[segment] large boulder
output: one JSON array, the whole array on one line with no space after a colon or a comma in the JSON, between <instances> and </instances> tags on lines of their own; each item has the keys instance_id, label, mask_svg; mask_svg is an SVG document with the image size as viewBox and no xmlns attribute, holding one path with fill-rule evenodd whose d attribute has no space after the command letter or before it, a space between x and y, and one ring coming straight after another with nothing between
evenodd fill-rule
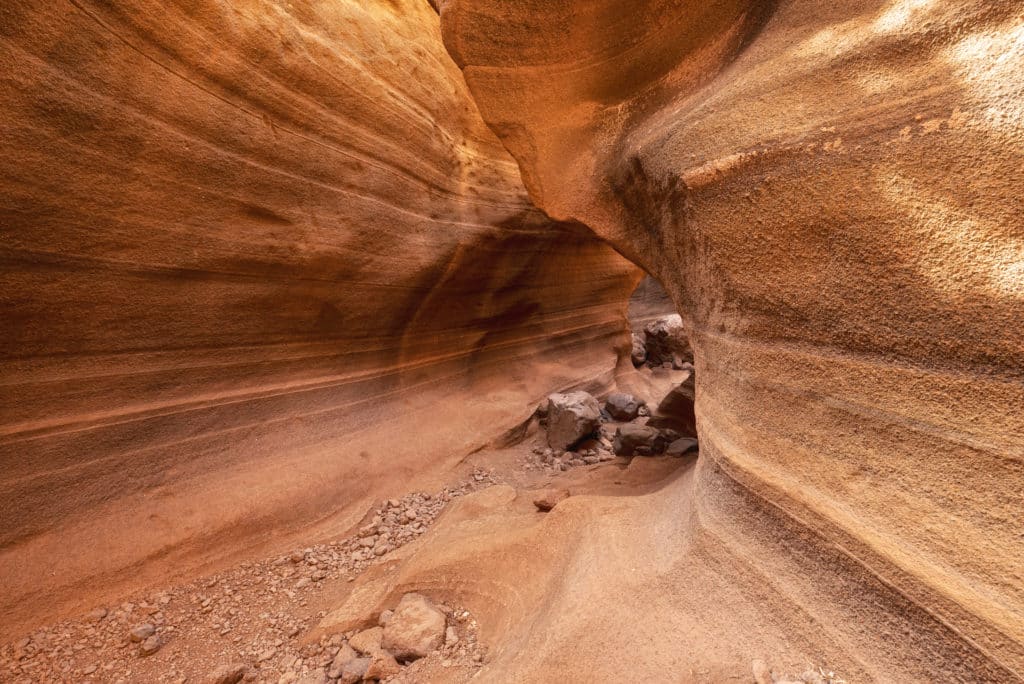
<instances>
[{"instance_id":1,"label":"large boulder","mask_svg":"<svg viewBox=\"0 0 1024 684\"><path fill-rule=\"evenodd\" d=\"M576 392L551 394L548 399L547 420L547 441L552 448L564 450L574 445L585 437L591 434L598 428L600 421L600 408L596 399L587 392L577 391Z\"/></svg>"},{"instance_id":2,"label":"large boulder","mask_svg":"<svg viewBox=\"0 0 1024 684\"><path fill-rule=\"evenodd\" d=\"M402 598L383 631L382 646L399 661L409 661L423 657L436 650L443 644L446 625L445 615L426 597L417 593L407 593Z\"/></svg>"},{"instance_id":3,"label":"large boulder","mask_svg":"<svg viewBox=\"0 0 1024 684\"><path fill-rule=\"evenodd\" d=\"M623 421L630 421L636 418L645 402L637 399L632 395L624 393L612 393L606 398L604 409L614 420Z\"/></svg>"},{"instance_id":4,"label":"large boulder","mask_svg":"<svg viewBox=\"0 0 1024 684\"><path fill-rule=\"evenodd\" d=\"M617 429L613 443L614 454L622 456L645 455L651 455L663 452L667 444L667 438L660 430L646 425L626 424Z\"/></svg>"}]
</instances>

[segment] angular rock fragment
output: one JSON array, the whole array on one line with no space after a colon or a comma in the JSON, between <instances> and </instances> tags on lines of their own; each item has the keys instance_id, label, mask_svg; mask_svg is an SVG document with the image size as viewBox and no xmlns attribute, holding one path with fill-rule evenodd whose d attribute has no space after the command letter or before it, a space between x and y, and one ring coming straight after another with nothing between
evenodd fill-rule
<instances>
[{"instance_id":1,"label":"angular rock fragment","mask_svg":"<svg viewBox=\"0 0 1024 684\"><path fill-rule=\"evenodd\" d=\"M358 658L358 653L348 644L346 643L341 645L338 652L333 659L328 667L327 675L332 679L336 679L340 677L346 665L350 662Z\"/></svg>"},{"instance_id":2,"label":"angular rock fragment","mask_svg":"<svg viewBox=\"0 0 1024 684\"><path fill-rule=\"evenodd\" d=\"M644 402L627 393L612 393L607 398L605 402L604 409L614 420L621 421L631 421L638 417L640 409Z\"/></svg>"},{"instance_id":3,"label":"angular rock fragment","mask_svg":"<svg viewBox=\"0 0 1024 684\"><path fill-rule=\"evenodd\" d=\"M642 333L634 333L631 334L632 341L631 360L634 367L640 367L647 361L646 341Z\"/></svg>"},{"instance_id":4,"label":"angular rock fragment","mask_svg":"<svg viewBox=\"0 0 1024 684\"><path fill-rule=\"evenodd\" d=\"M363 681L372 662L371 658L357 658L350 661L342 668L342 671L337 681L341 684L357 684Z\"/></svg>"},{"instance_id":5,"label":"angular rock fragment","mask_svg":"<svg viewBox=\"0 0 1024 684\"><path fill-rule=\"evenodd\" d=\"M364 675L364 681L379 680L398 674L403 669L397 661L389 652L383 650L371 656L371 661Z\"/></svg>"},{"instance_id":6,"label":"angular rock fragment","mask_svg":"<svg viewBox=\"0 0 1024 684\"><path fill-rule=\"evenodd\" d=\"M151 624L148 623L135 626L129 632L129 638L132 642L139 643L144 641L155 634L155 627Z\"/></svg>"},{"instance_id":7,"label":"angular rock fragment","mask_svg":"<svg viewBox=\"0 0 1024 684\"><path fill-rule=\"evenodd\" d=\"M532 501L538 510L545 512L552 510L556 505L567 498L571 495L569 491L564 489L552 489L544 492Z\"/></svg>"},{"instance_id":8,"label":"angular rock fragment","mask_svg":"<svg viewBox=\"0 0 1024 684\"><path fill-rule=\"evenodd\" d=\"M599 427L600 417L600 408L596 399L587 392L578 391L569 393L555 393L550 395L548 399L547 438L548 444L555 449L567 449L595 431Z\"/></svg>"},{"instance_id":9,"label":"angular rock fragment","mask_svg":"<svg viewBox=\"0 0 1024 684\"><path fill-rule=\"evenodd\" d=\"M403 596L388 623L383 629L382 647L400 661L409 661L423 657L438 649L443 643L446 625L445 615L426 597L417 593L408 593Z\"/></svg>"},{"instance_id":10,"label":"angular rock fragment","mask_svg":"<svg viewBox=\"0 0 1024 684\"><path fill-rule=\"evenodd\" d=\"M210 684L236 684L244 679L249 667L246 663L233 663L224 666L215 671L209 680Z\"/></svg>"},{"instance_id":11,"label":"angular rock fragment","mask_svg":"<svg viewBox=\"0 0 1024 684\"><path fill-rule=\"evenodd\" d=\"M673 314L652 321L645 326L644 332L646 344L647 363L653 365L671 364L669 367L675 367L677 356L680 363L684 361L692 361L693 353L683 327L681 316Z\"/></svg>"},{"instance_id":12,"label":"angular rock fragment","mask_svg":"<svg viewBox=\"0 0 1024 684\"><path fill-rule=\"evenodd\" d=\"M694 453L698 451L698 442L695 438L689 437L682 437L671 442L665 450L665 454L672 456L681 456L692 452Z\"/></svg>"},{"instance_id":13,"label":"angular rock fragment","mask_svg":"<svg viewBox=\"0 0 1024 684\"><path fill-rule=\"evenodd\" d=\"M650 455L661 453L667 444L660 430L647 426L632 424L628 424L618 427L613 444L614 453L621 456Z\"/></svg>"},{"instance_id":14,"label":"angular rock fragment","mask_svg":"<svg viewBox=\"0 0 1024 684\"><path fill-rule=\"evenodd\" d=\"M364 655L370 655L382 651L382 640L384 632L384 628L378 626L358 633L351 637L348 642L348 645L357 652Z\"/></svg>"},{"instance_id":15,"label":"angular rock fragment","mask_svg":"<svg viewBox=\"0 0 1024 684\"><path fill-rule=\"evenodd\" d=\"M144 640L140 645L139 650L140 655L147 656L155 654L162 646L162 642L158 636L154 635Z\"/></svg>"}]
</instances>

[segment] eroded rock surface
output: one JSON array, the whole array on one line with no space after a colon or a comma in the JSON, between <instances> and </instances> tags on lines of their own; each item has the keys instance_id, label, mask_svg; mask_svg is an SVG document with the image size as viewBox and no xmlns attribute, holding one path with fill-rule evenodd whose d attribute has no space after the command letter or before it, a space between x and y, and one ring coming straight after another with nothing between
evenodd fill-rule
<instances>
[{"instance_id":1,"label":"eroded rock surface","mask_svg":"<svg viewBox=\"0 0 1024 684\"><path fill-rule=\"evenodd\" d=\"M518 160L533 200L555 218L580 220L658 277L678 306L694 348L700 453L696 502L703 534L716 536L736 554L801 556L804 575L836 591L832 604L807 605L793 586L778 591L825 624L864 679L1018 681L1024 672L1024 589L1018 519L1024 507L1021 462L1024 392L1024 266L1020 164L1024 154L1024 37L1016 1L802 0L673 3L660 0L522 3L505 0L450 0L441 4L446 45L459 63L485 118ZM863 618L901 624L913 636L895 657L884 629L859 632L851 626ZM801 536L814 552L771 545L782 528ZM844 598L852 586L881 598L877 613ZM860 613L847 629L832 611L840 604ZM843 552L826 565L833 544Z\"/></svg>"},{"instance_id":2,"label":"eroded rock surface","mask_svg":"<svg viewBox=\"0 0 1024 684\"><path fill-rule=\"evenodd\" d=\"M273 527L275 544L285 545L311 521L337 526L406 474L440 468L523 418L549 391L584 380L608 383L622 330L621 310L640 272L581 227L550 221L529 203L515 164L481 120L459 72L442 47L437 15L424 0L195 2L81 0L55 9L52 2L21 0L0 7L0 137L5 141L0 170L0 316L5 322L0 348L0 603L6 629L60 608L72 596L84 610L121 585L142 586L168 570L255 552L249 542Z\"/></svg>"}]
</instances>

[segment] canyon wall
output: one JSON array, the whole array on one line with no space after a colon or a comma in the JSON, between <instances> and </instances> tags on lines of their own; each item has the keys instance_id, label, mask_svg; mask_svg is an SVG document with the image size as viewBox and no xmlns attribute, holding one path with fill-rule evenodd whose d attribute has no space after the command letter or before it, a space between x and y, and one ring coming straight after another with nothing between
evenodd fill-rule
<instances>
[{"instance_id":1,"label":"canyon wall","mask_svg":"<svg viewBox=\"0 0 1024 684\"><path fill-rule=\"evenodd\" d=\"M9 632L62 612L87 608L119 591L283 546L301 532L304 541L348 527L375 496L415 486L526 417L548 391L582 383L607 384L619 354L628 354L624 308L641 272L577 224L553 222L529 203L514 161L485 126L441 40L438 16L424 0L185 2L82 0L21 0L0 5L0 132L5 154L0 166L0 492L0 606Z\"/></svg>"},{"instance_id":2,"label":"canyon wall","mask_svg":"<svg viewBox=\"0 0 1024 684\"><path fill-rule=\"evenodd\" d=\"M753 593L764 606L776 601L792 637L811 629L819 651L843 663L858 681L1016 681L1024 675L1024 414L1024 182L1024 14L1018 1L854 0L850 2L722 0L714 2L449 0L440 2L445 43L464 73L485 119L517 159L534 202L557 219L584 223L659 278L682 312L695 349L701 461L691 490L696 499L686 544L703 537L707 557L761 581ZM667 588L661 602L693 600ZM613 671L621 662L596 654ZM522 658L508 668L529 672ZM766 634L776 626L747 625ZM682 497L676 486L660 495Z\"/></svg>"}]
</instances>

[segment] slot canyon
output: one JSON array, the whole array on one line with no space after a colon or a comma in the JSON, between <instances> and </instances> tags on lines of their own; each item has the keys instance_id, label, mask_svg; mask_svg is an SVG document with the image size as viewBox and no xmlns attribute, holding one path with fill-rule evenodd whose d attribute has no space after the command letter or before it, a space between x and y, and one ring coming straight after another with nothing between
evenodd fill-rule
<instances>
[{"instance_id":1,"label":"slot canyon","mask_svg":"<svg viewBox=\"0 0 1024 684\"><path fill-rule=\"evenodd\" d=\"M10 0L0 3L0 389L0 682L218 683L496 682L1013 683L1024 678L1024 4L1011 0Z\"/></svg>"}]
</instances>

